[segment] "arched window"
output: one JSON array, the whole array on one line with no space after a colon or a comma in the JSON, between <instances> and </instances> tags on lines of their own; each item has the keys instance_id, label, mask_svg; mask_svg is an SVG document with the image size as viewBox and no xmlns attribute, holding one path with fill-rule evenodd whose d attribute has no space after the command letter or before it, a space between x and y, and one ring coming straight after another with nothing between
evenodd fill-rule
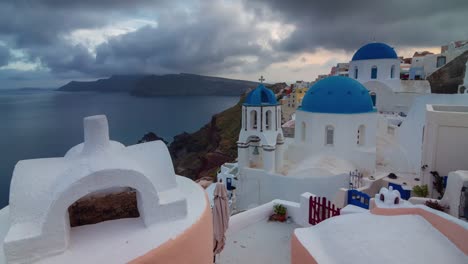
<instances>
[{"instance_id":1,"label":"arched window","mask_svg":"<svg viewBox=\"0 0 468 264\"><path fill-rule=\"evenodd\" d=\"M375 92L371 92L370 94L373 104L374 108L376 105L376 101L377 97L376 99L376 93Z\"/></svg>"},{"instance_id":2,"label":"arched window","mask_svg":"<svg viewBox=\"0 0 468 264\"><path fill-rule=\"evenodd\" d=\"M301 139L304 143L306 139L306 126L305 122L302 122L301 127Z\"/></svg>"},{"instance_id":3,"label":"arched window","mask_svg":"<svg viewBox=\"0 0 468 264\"><path fill-rule=\"evenodd\" d=\"M273 111L269 110L268 111L267 110L265 114L266 130L271 130L272 126L272 112Z\"/></svg>"},{"instance_id":4,"label":"arched window","mask_svg":"<svg viewBox=\"0 0 468 264\"><path fill-rule=\"evenodd\" d=\"M392 78L394 78L395 65L392 65L391 67L390 78L394 79Z\"/></svg>"},{"instance_id":5,"label":"arched window","mask_svg":"<svg viewBox=\"0 0 468 264\"><path fill-rule=\"evenodd\" d=\"M373 66L371 70L371 79L377 79L377 77L378 71L377 66Z\"/></svg>"},{"instance_id":6,"label":"arched window","mask_svg":"<svg viewBox=\"0 0 468 264\"><path fill-rule=\"evenodd\" d=\"M362 146L365 144L365 127L364 125L360 125L357 132L357 145Z\"/></svg>"},{"instance_id":7,"label":"arched window","mask_svg":"<svg viewBox=\"0 0 468 264\"><path fill-rule=\"evenodd\" d=\"M250 113L250 119L251 129L257 129L257 112L256 110L252 110Z\"/></svg>"},{"instance_id":8,"label":"arched window","mask_svg":"<svg viewBox=\"0 0 468 264\"><path fill-rule=\"evenodd\" d=\"M358 79L358 69L356 66L354 69L354 79Z\"/></svg>"},{"instance_id":9,"label":"arched window","mask_svg":"<svg viewBox=\"0 0 468 264\"><path fill-rule=\"evenodd\" d=\"M326 134L325 141L325 145L333 145L334 143L334 130L333 126L329 125L325 127L325 136Z\"/></svg>"}]
</instances>

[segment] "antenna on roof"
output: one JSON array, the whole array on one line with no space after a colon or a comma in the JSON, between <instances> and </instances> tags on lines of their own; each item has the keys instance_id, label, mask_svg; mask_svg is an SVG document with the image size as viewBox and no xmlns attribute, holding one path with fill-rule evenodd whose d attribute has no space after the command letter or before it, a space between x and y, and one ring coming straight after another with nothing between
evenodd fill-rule
<instances>
[{"instance_id":1,"label":"antenna on roof","mask_svg":"<svg viewBox=\"0 0 468 264\"><path fill-rule=\"evenodd\" d=\"M262 83L263 83L264 80L265 82L265 78L262 76L264 75L262 75L259 80L261 84Z\"/></svg>"}]
</instances>

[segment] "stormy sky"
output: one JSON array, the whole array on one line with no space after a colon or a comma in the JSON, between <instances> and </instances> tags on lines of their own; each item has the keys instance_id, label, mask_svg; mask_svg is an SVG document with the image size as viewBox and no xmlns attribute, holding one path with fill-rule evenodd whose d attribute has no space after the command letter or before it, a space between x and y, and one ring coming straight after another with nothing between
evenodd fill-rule
<instances>
[{"instance_id":1,"label":"stormy sky","mask_svg":"<svg viewBox=\"0 0 468 264\"><path fill-rule=\"evenodd\" d=\"M385 42L394 47L400 56L411 56L414 51L428 50L438 52L439 46L457 40L468 39L468 0L394 0L390 1L364 0L323 0L198 0L86 0L74 1L52 0L1 0L0 5L0 88L39 87L57 87L71 80L91 80L116 74L148 73L159 74L185 72L251 80L255 80L262 74L271 82L279 81L312 80L319 74L327 73L335 63L349 61L354 51L364 44L373 41Z\"/></svg>"}]
</instances>

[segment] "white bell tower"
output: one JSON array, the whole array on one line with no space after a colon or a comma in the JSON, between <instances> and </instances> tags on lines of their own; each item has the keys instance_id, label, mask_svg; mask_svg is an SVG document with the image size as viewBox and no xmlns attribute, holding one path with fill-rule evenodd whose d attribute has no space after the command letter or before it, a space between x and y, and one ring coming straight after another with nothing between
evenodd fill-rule
<instances>
[{"instance_id":1,"label":"white bell tower","mask_svg":"<svg viewBox=\"0 0 468 264\"><path fill-rule=\"evenodd\" d=\"M278 103L274 93L263 85L264 78L261 75L259 86L248 94L242 108L242 124L238 143L238 160L239 168L244 168L246 167L263 169L269 172L277 172L281 171L284 152L283 145L283 134L281 126L281 107Z\"/></svg>"}]
</instances>

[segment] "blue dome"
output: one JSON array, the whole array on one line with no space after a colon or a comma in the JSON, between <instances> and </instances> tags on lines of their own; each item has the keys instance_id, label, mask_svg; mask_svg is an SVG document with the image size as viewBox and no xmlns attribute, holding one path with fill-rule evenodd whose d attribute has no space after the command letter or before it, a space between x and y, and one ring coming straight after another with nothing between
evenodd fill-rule
<instances>
[{"instance_id":1,"label":"blue dome","mask_svg":"<svg viewBox=\"0 0 468 264\"><path fill-rule=\"evenodd\" d=\"M360 60L381 59L397 59L398 57L394 49L386 44L382 43L370 43L363 46L359 49L357 50L352 59L352 61Z\"/></svg>"},{"instance_id":2,"label":"blue dome","mask_svg":"<svg viewBox=\"0 0 468 264\"><path fill-rule=\"evenodd\" d=\"M276 105L278 104L276 98L276 97L272 90L271 90L267 88L262 84L259 85L259 86L248 94L245 100L244 105L252 106L271 105Z\"/></svg>"},{"instance_id":3,"label":"blue dome","mask_svg":"<svg viewBox=\"0 0 468 264\"><path fill-rule=\"evenodd\" d=\"M319 113L326 113L349 114L372 112L375 111L371 97L367 89L362 84L355 80L348 77L338 76L333 76L321 80L309 88L309 89L303 99L301 109L303 111Z\"/></svg>"}]
</instances>

